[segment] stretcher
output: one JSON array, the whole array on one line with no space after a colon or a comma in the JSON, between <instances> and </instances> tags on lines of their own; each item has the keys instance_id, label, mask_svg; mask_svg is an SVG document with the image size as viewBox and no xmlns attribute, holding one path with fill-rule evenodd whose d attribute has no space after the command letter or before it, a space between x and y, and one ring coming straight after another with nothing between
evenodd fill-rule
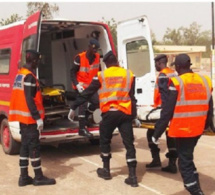
<instances>
[{"instance_id":1,"label":"stretcher","mask_svg":"<svg viewBox=\"0 0 215 195\"><path fill-rule=\"evenodd\" d=\"M141 128L145 128L147 129L154 130L154 127L156 122L160 117L161 108L155 108L151 106L147 106L143 107L139 107L137 110L137 118L140 120L141 124ZM215 136L215 132L210 129L212 128L209 128L204 130L203 135ZM168 131L168 126L166 130Z\"/></svg>"}]
</instances>

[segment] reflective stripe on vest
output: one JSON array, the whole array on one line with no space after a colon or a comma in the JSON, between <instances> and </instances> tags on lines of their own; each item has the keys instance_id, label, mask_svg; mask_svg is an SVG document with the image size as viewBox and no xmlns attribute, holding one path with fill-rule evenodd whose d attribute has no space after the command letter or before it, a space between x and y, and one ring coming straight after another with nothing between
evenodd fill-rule
<instances>
[{"instance_id":1,"label":"reflective stripe on vest","mask_svg":"<svg viewBox=\"0 0 215 195\"><path fill-rule=\"evenodd\" d=\"M102 112L105 112L110 110L110 108L115 108L119 110L120 110L126 114L131 114L131 100L129 96L129 92L131 88L131 83L133 79L133 74L128 70L126 70L120 67L111 67L101 72L98 76L100 83L101 81L101 86L102 86L98 92L99 93L100 107ZM115 71L121 71L122 74L118 75L114 74ZM113 70L112 73L110 70ZM111 75L109 75L110 73L111 72ZM125 84L125 86L122 85Z\"/></svg>"},{"instance_id":2,"label":"reflective stripe on vest","mask_svg":"<svg viewBox=\"0 0 215 195\"><path fill-rule=\"evenodd\" d=\"M95 54L96 57L95 58L93 63L91 64L89 64L89 61L86 56L86 52L83 52L79 54L80 60L80 67L78 72L77 73L77 79L78 83L82 85L85 89L88 87L92 80L94 76L96 76L99 70L100 64L100 57L98 53ZM72 86L75 88L76 90L76 86Z\"/></svg>"},{"instance_id":3,"label":"reflective stripe on vest","mask_svg":"<svg viewBox=\"0 0 215 195\"><path fill-rule=\"evenodd\" d=\"M199 75L195 73L187 73L182 76L176 77L175 76L172 80L175 86L178 91L178 96L176 104L174 111L173 117L170 123L169 136L174 137L194 137L202 134L204 127L206 118L208 113L209 101L211 97L211 90L208 82L204 76ZM192 83L193 79L195 82ZM184 79L188 79L188 81ZM197 98L201 98L197 100ZM186 96L187 93L187 98Z\"/></svg>"},{"instance_id":4,"label":"reflective stripe on vest","mask_svg":"<svg viewBox=\"0 0 215 195\"><path fill-rule=\"evenodd\" d=\"M27 86L32 87L36 86L39 89L39 84L37 78L29 70L25 68L21 68L18 73L15 79L12 92L11 99L9 114L9 121L18 121L25 124L35 124L36 122L32 117L32 116L26 102L24 91L24 85ZM34 98L34 101L37 109L42 119L44 118L44 108L42 102L42 95L40 91L41 90L37 90L37 92ZM36 80L36 84L29 83L24 81L25 77L29 74L31 74Z\"/></svg>"}]
</instances>

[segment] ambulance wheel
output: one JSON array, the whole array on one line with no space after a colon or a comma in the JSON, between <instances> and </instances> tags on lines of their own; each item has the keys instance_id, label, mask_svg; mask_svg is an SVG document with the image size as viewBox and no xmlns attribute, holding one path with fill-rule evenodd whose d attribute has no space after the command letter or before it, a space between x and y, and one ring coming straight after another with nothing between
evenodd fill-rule
<instances>
[{"instance_id":1,"label":"ambulance wheel","mask_svg":"<svg viewBox=\"0 0 215 195\"><path fill-rule=\"evenodd\" d=\"M100 140L98 139L91 139L89 140L92 145L99 145L100 144Z\"/></svg>"},{"instance_id":2,"label":"ambulance wheel","mask_svg":"<svg viewBox=\"0 0 215 195\"><path fill-rule=\"evenodd\" d=\"M8 126L8 121L7 119L3 119L1 123L1 142L3 150L5 153L10 155L14 154L18 154L19 152L20 147L20 143L14 140L10 132L9 125Z\"/></svg>"}]
</instances>

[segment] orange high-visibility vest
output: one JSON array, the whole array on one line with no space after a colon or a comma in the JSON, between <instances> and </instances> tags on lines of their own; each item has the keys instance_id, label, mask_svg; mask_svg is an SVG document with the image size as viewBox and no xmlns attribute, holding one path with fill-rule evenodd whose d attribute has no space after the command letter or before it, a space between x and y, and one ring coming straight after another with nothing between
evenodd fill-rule
<instances>
[{"instance_id":1,"label":"orange high-visibility vest","mask_svg":"<svg viewBox=\"0 0 215 195\"><path fill-rule=\"evenodd\" d=\"M25 68L21 68L18 73L15 79L12 92L10 103L9 116L9 121L19 121L20 123L29 124L35 124L36 122L32 117L32 116L26 102L26 100L24 92L24 77L25 79L26 75L31 74L35 77L36 81L36 85L37 89L39 89L39 83L37 79L33 73L27 69ZM41 118L43 119L44 117L44 109L43 104L41 91L40 90L37 90L36 97L35 95L34 101Z\"/></svg>"},{"instance_id":2,"label":"orange high-visibility vest","mask_svg":"<svg viewBox=\"0 0 215 195\"><path fill-rule=\"evenodd\" d=\"M99 70L100 60L100 56L97 52L95 55L96 56L94 62L91 64L89 64L89 61L86 56L86 52L83 52L79 54L80 60L80 67L79 72L78 70L76 77L77 75L77 81L86 89L88 87L92 80L94 76L96 76ZM73 87L76 89L76 86Z\"/></svg>"},{"instance_id":3,"label":"orange high-visibility vest","mask_svg":"<svg viewBox=\"0 0 215 195\"><path fill-rule=\"evenodd\" d=\"M209 101L211 97L212 93L212 85L211 81L209 77L204 76L194 73L186 73L178 77L171 78L175 87L178 92L177 102L175 107L173 117L171 121L168 133L170 137L193 137L198 136L202 134L205 126L205 123L209 107Z\"/></svg>"},{"instance_id":4,"label":"orange high-visibility vest","mask_svg":"<svg viewBox=\"0 0 215 195\"><path fill-rule=\"evenodd\" d=\"M156 107L161 106L162 102L161 97L159 90L158 82L158 78L161 73L165 74L168 78L170 78L174 76L176 76L175 72L171 69L168 67L165 68L160 71L155 84L154 95L154 107ZM170 81L169 82L170 84Z\"/></svg>"},{"instance_id":5,"label":"orange high-visibility vest","mask_svg":"<svg viewBox=\"0 0 215 195\"><path fill-rule=\"evenodd\" d=\"M98 73L98 77L100 84L101 82L101 87L98 92L99 93L100 107L100 108L103 113L108 111L112 109L115 109L123 112L128 115L132 115L132 107L131 100L129 94L134 77L132 72L121 67L118 67L114 66L116 67L111 67L106 69L106 70L99 72Z\"/></svg>"}]
</instances>

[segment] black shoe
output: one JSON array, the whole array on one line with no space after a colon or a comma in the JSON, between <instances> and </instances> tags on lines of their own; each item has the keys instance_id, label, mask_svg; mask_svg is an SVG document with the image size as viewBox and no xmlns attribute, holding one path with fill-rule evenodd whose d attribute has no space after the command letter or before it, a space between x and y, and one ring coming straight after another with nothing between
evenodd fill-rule
<instances>
[{"instance_id":1,"label":"black shoe","mask_svg":"<svg viewBox=\"0 0 215 195\"><path fill-rule=\"evenodd\" d=\"M138 177L129 177L127 178L126 178L124 182L127 184L132 186L133 187L138 187L137 178Z\"/></svg>"},{"instance_id":2,"label":"black shoe","mask_svg":"<svg viewBox=\"0 0 215 195\"><path fill-rule=\"evenodd\" d=\"M191 195L204 195L203 191L200 189L194 192L190 192Z\"/></svg>"},{"instance_id":3,"label":"black shoe","mask_svg":"<svg viewBox=\"0 0 215 195\"><path fill-rule=\"evenodd\" d=\"M20 187L23 186L29 185L33 183L33 178L29 176L25 177L20 176L19 179L18 184Z\"/></svg>"},{"instance_id":4,"label":"black shoe","mask_svg":"<svg viewBox=\"0 0 215 195\"><path fill-rule=\"evenodd\" d=\"M160 160L155 160L153 159L151 163L147 164L146 163L146 168L156 168L161 167L161 163Z\"/></svg>"},{"instance_id":5,"label":"black shoe","mask_svg":"<svg viewBox=\"0 0 215 195\"><path fill-rule=\"evenodd\" d=\"M170 165L167 166L162 168L161 170L165 172L176 174L177 172L177 166L175 165L176 166Z\"/></svg>"},{"instance_id":6,"label":"black shoe","mask_svg":"<svg viewBox=\"0 0 215 195\"><path fill-rule=\"evenodd\" d=\"M44 176L37 178L35 177L33 180L33 185L37 186L42 185L51 185L56 184L56 180L54 179L49 178Z\"/></svg>"},{"instance_id":7,"label":"black shoe","mask_svg":"<svg viewBox=\"0 0 215 195\"><path fill-rule=\"evenodd\" d=\"M107 180L111 179L111 175L109 170L104 168L98 168L97 171L98 177L100 177L106 180Z\"/></svg>"},{"instance_id":8,"label":"black shoe","mask_svg":"<svg viewBox=\"0 0 215 195\"><path fill-rule=\"evenodd\" d=\"M89 138L92 138L93 136L92 132L91 134L87 129L79 129L79 135L81 136L85 136Z\"/></svg>"}]
</instances>

